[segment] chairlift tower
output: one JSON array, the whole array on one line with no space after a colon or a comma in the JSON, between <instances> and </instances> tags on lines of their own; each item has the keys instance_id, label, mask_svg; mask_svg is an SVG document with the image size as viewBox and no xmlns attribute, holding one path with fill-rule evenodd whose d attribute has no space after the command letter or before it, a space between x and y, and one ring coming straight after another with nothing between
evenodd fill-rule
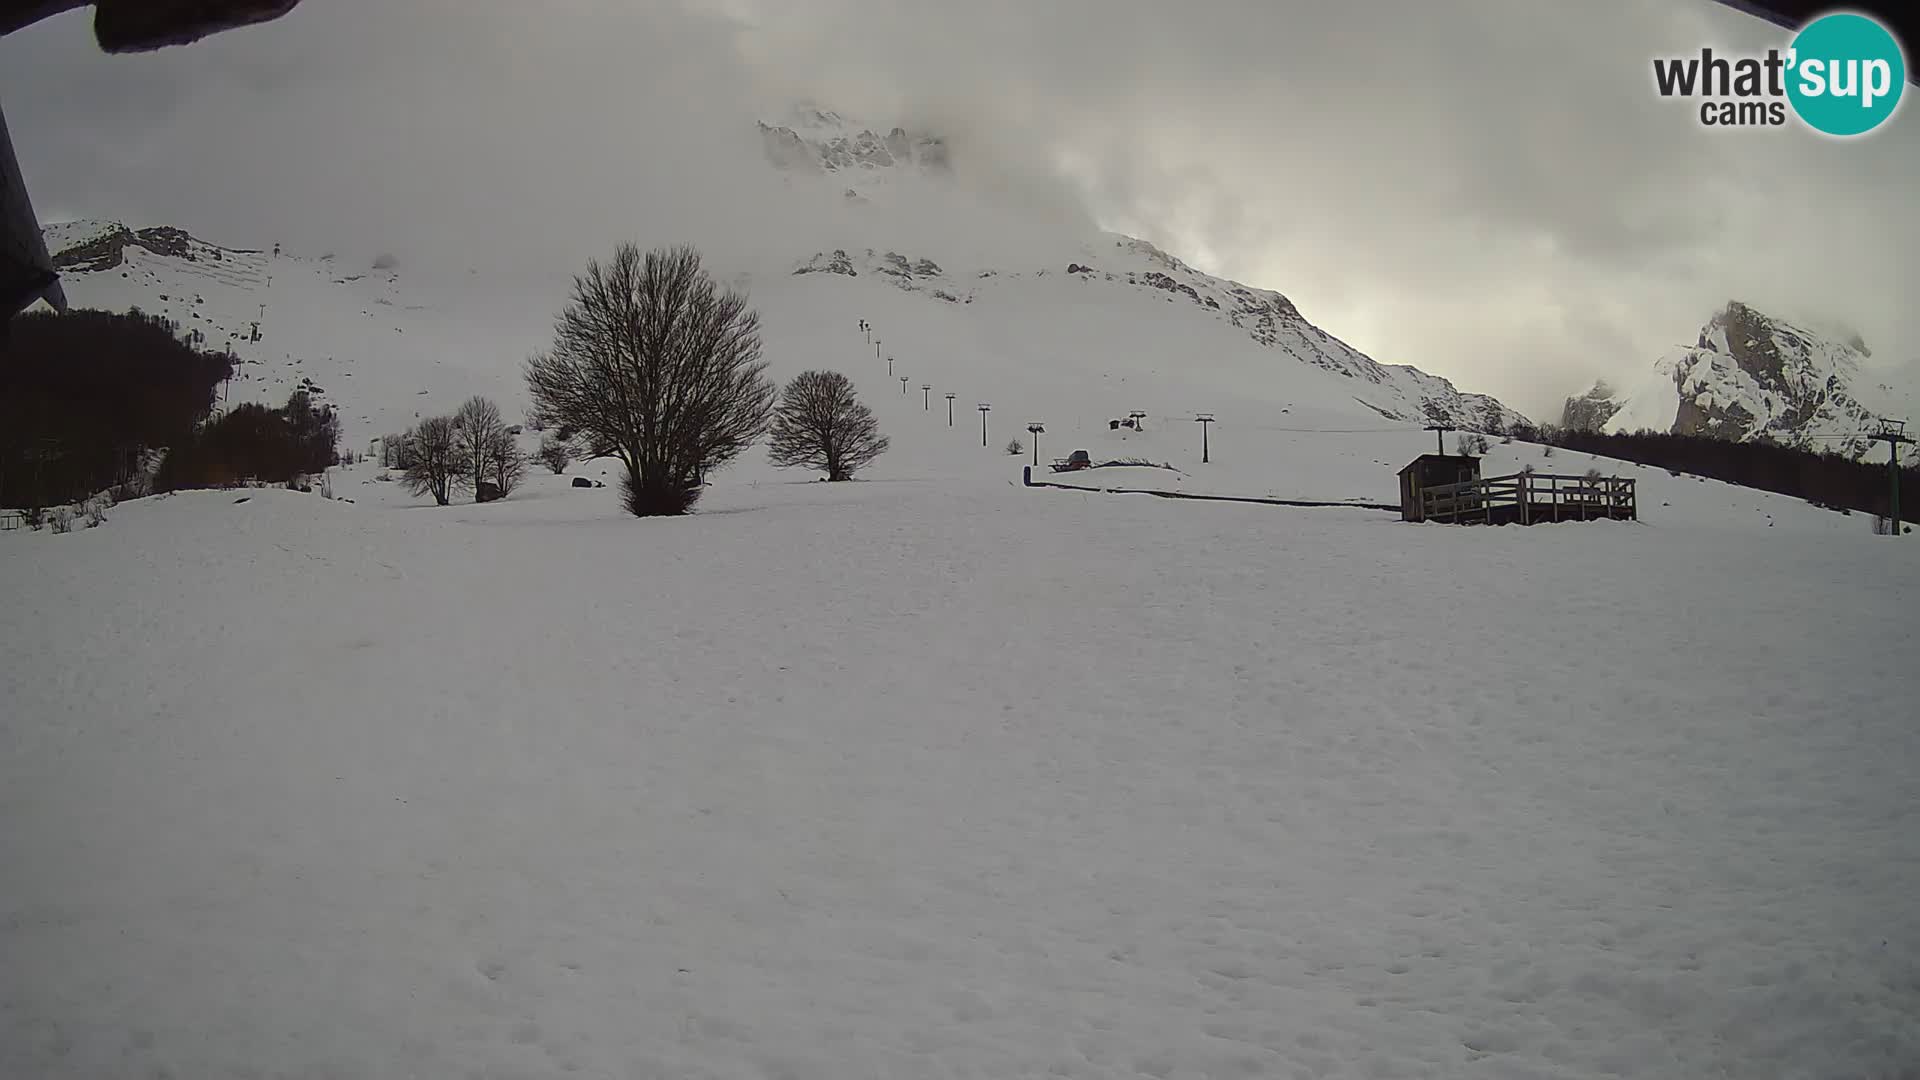
<instances>
[{"instance_id":1,"label":"chairlift tower","mask_svg":"<svg viewBox=\"0 0 1920 1080\"><path fill-rule=\"evenodd\" d=\"M930 392L931 388L930 384L923 384L921 388L923 391L923 407L925 411L930 411Z\"/></svg>"},{"instance_id":2,"label":"chairlift tower","mask_svg":"<svg viewBox=\"0 0 1920 1080\"><path fill-rule=\"evenodd\" d=\"M1027 425L1027 429L1033 437L1032 441L1033 463L1037 468L1038 462L1039 435L1044 434L1044 426L1038 422L1033 422Z\"/></svg>"},{"instance_id":3,"label":"chairlift tower","mask_svg":"<svg viewBox=\"0 0 1920 1080\"><path fill-rule=\"evenodd\" d=\"M990 404L982 403L977 406L982 418L982 443L983 447L988 446L988 427L987 414L991 408Z\"/></svg>"},{"instance_id":4,"label":"chairlift tower","mask_svg":"<svg viewBox=\"0 0 1920 1080\"><path fill-rule=\"evenodd\" d=\"M954 426L954 418L953 403L957 395L954 393L947 393L943 396L947 399L949 424L950 428Z\"/></svg>"},{"instance_id":5,"label":"chairlift tower","mask_svg":"<svg viewBox=\"0 0 1920 1080\"><path fill-rule=\"evenodd\" d=\"M1914 439L1904 434L1905 421L1882 420L1880 429L1868 437L1872 442L1885 441L1889 444L1889 472L1890 488L1889 515L1895 537L1901 535L1905 527L1901 515L1899 493L1899 446L1904 443L1912 443Z\"/></svg>"},{"instance_id":6,"label":"chairlift tower","mask_svg":"<svg viewBox=\"0 0 1920 1080\"><path fill-rule=\"evenodd\" d=\"M1203 433L1203 463L1208 463L1210 459L1210 445L1208 435L1211 423L1216 422L1212 413L1201 413L1196 416L1195 422L1201 424Z\"/></svg>"}]
</instances>

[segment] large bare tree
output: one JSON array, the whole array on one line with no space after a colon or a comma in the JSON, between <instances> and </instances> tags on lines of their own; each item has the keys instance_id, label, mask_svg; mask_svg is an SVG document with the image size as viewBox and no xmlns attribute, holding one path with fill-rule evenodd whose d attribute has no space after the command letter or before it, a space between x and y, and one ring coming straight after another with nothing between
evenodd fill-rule
<instances>
[{"instance_id":1,"label":"large bare tree","mask_svg":"<svg viewBox=\"0 0 1920 1080\"><path fill-rule=\"evenodd\" d=\"M526 376L536 409L564 432L578 439L585 457L616 456L626 468L623 490L627 510L638 516L685 513L697 500L704 475L738 456L766 431L775 390L764 374L758 319L741 292L717 289L694 248L684 246L642 253L626 243L607 264L591 261L585 274L575 277L571 298L557 319L553 348L527 361Z\"/></svg>"},{"instance_id":2,"label":"large bare tree","mask_svg":"<svg viewBox=\"0 0 1920 1080\"><path fill-rule=\"evenodd\" d=\"M404 478L405 487L415 495L432 495L438 505L449 505L454 490L471 482L471 477L465 470L458 449L458 438L453 419L449 417L432 417L422 420L405 438L405 459L407 463Z\"/></svg>"},{"instance_id":3,"label":"large bare tree","mask_svg":"<svg viewBox=\"0 0 1920 1080\"><path fill-rule=\"evenodd\" d=\"M826 472L830 481L845 481L888 449L890 440L879 432L871 410L857 399L849 378L837 372L810 370L797 375L784 389L773 417L769 456L777 467L807 466Z\"/></svg>"}]
</instances>

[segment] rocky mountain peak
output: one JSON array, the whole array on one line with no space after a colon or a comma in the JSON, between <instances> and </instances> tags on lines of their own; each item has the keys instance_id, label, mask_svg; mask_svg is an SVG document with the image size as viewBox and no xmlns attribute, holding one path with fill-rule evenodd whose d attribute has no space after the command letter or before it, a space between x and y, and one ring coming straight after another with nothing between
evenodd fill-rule
<instances>
[{"instance_id":1,"label":"rocky mountain peak","mask_svg":"<svg viewBox=\"0 0 1920 1080\"><path fill-rule=\"evenodd\" d=\"M1768 314L1736 298L1717 311L1703 324L1692 347L1679 349L1659 359L1647 376L1622 393L1603 384L1564 405L1562 423L1569 427L1616 431L1647 429L1741 440L1760 438L1856 455L1871 445L1865 437L1885 415L1901 413L1903 404L1892 388L1861 379L1861 362L1869 355L1864 341L1857 332L1823 332Z\"/></svg>"}]
</instances>

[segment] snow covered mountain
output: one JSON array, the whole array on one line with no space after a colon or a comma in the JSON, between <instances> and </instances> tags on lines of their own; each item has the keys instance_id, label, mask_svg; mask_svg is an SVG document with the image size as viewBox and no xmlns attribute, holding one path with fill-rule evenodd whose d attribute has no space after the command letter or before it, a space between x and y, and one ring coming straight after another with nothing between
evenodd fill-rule
<instances>
[{"instance_id":1,"label":"snow covered mountain","mask_svg":"<svg viewBox=\"0 0 1920 1080\"><path fill-rule=\"evenodd\" d=\"M965 276L949 273L932 259L870 249L851 255L846 249L817 253L796 267L795 274L873 275L895 287L951 304L971 304L983 289L1017 287L1017 283L1057 274L1092 288L1120 287L1200 311L1194 312L1241 330L1254 342L1299 363L1353 380L1353 397L1359 404L1387 419L1402 421L1443 421L1465 430L1502 431L1524 417L1488 395L1461 392L1447 380L1409 366L1381 364L1307 321L1285 295L1206 275L1145 241L1115 235L1110 251L1082 248L1079 261L1070 260L1061 268L1006 271L982 270Z\"/></svg>"},{"instance_id":2,"label":"snow covered mountain","mask_svg":"<svg viewBox=\"0 0 1920 1080\"><path fill-rule=\"evenodd\" d=\"M1884 416L1904 420L1912 400L1898 388L1876 378L1864 363L1871 354L1859 336L1821 332L1765 314L1734 300L1705 323L1694 346L1678 348L1660 358L1640 381L1619 391L1603 382L1585 395L1567 400L1561 421L1565 426L1614 432L1644 430L1711 435L1738 441L1762 437L1856 456L1872 445L1866 437Z\"/></svg>"},{"instance_id":3,"label":"snow covered mountain","mask_svg":"<svg viewBox=\"0 0 1920 1080\"><path fill-rule=\"evenodd\" d=\"M1147 241L1108 232L1064 248L1052 265L999 265L943 269L938 253L846 248L818 252L796 265L794 273L872 274L900 288L952 304L971 304L987 280L1001 287L1058 273L1096 288L1121 288L1179 306L1184 316L1198 315L1240 329L1253 341L1290 359L1353 380L1352 396L1367 409L1391 420L1443 421L1467 430L1500 431L1525 418L1489 395L1462 392L1449 381L1410 366L1379 363L1308 321L1285 295L1204 274ZM781 124L759 123L768 161L777 168L845 187L843 196L856 205L887 198L919 179L937 182L953 175L948 145L941 136L894 126L883 135L831 111L801 106Z\"/></svg>"},{"instance_id":4,"label":"snow covered mountain","mask_svg":"<svg viewBox=\"0 0 1920 1080\"><path fill-rule=\"evenodd\" d=\"M851 125L837 113L808 107L795 108L784 124L758 123L768 159L779 168L834 175L848 183L847 196L860 198L859 187L885 172L921 172L944 174L950 170L945 139L927 133L911 133L896 125L884 134Z\"/></svg>"}]
</instances>

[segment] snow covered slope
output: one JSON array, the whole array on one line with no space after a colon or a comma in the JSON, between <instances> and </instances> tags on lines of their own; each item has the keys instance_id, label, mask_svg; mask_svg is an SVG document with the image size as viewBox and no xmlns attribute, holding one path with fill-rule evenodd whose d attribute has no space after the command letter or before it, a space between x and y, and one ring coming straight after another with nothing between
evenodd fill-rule
<instances>
[{"instance_id":1,"label":"snow covered slope","mask_svg":"<svg viewBox=\"0 0 1920 1080\"><path fill-rule=\"evenodd\" d=\"M728 483L691 519L623 519L610 488L573 492L552 476L492 506L384 508L393 488L354 468L335 480L356 506L285 492L199 492L123 504L100 530L0 535L0 1075L12 1077L690 1077L819 1080L906 1077L1896 1077L1920 1058L1919 733L1898 704L1920 693L1905 629L1920 573L1905 546L1857 531L1816 535L1721 524L1480 529L1416 526L1355 510L1286 510L897 479L848 484Z\"/></svg>"},{"instance_id":2,"label":"snow covered slope","mask_svg":"<svg viewBox=\"0 0 1920 1080\"><path fill-rule=\"evenodd\" d=\"M134 228L113 221L82 221L45 226L48 245L74 306L122 311L135 308L173 320L180 334L213 351L231 350L238 360L227 401L279 404L296 388L341 409L352 450L363 440L411 425L416 414L449 411L468 393L485 393L511 399L518 391L518 361L544 341L545 303L502 317L484 295L463 293L467 275L442 267L438 286L403 276L404 268L376 269L266 249L222 247L167 227Z\"/></svg>"},{"instance_id":3,"label":"snow covered slope","mask_svg":"<svg viewBox=\"0 0 1920 1080\"><path fill-rule=\"evenodd\" d=\"M1890 384L1866 366L1867 346L1856 336L1828 335L1775 318L1734 300L1702 328L1695 345L1677 349L1659 359L1641 380L1617 393L1603 383L1583 397L1568 400L1562 419L1568 426L1611 431L1651 430L1722 437L1736 441L1764 437L1784 443L1858 456L1872 445L1864 436L1877 428L1882 418L1907 419L1913 404L1911 393Z\"/></svg>"}]
</instances>

